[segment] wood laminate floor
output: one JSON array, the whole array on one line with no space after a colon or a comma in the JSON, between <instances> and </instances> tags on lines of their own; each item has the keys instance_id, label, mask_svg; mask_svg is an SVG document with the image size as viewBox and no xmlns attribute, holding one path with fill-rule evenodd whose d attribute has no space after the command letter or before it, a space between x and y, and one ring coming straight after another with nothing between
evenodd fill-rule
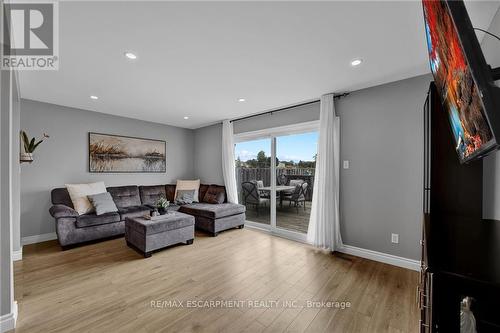
<instances>
[{"instance_id":1,"label":"wood laminate floor","mask_svg":"<svg viewBox=\"0 0 500 333\"><path fill-rule=\"evenodd\" d=\"M316 250L309 246L248 229L225 231L215 238L198 233L193 245L174 246L145 259L127 247L123 237L62 252L55 241L25 246L23 260L15 263L15 291L19 309L17 332L292 332L418 332L418 312L415 302L415 289L419 274L409 270L351 256L331 254ZM313 307L308 307L307 301L350 302L350 307L341 308L342 304L317 304ZM213 308L197 308L192 306L205 306L205 301L220 305Z\"/></svg>"}]
</instances>

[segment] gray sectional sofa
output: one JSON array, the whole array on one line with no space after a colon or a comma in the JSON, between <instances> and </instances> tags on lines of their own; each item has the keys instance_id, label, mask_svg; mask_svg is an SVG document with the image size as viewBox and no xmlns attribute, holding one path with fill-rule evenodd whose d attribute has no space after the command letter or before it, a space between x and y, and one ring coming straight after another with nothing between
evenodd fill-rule
<instances>
[{"instance_id":1,"label":"gray sectional sofa","mask_svg":"<svg viewBox=\"0 0 500 333\"><path fill-rule=\"evenodd\" d=\"M125 218L130 217L139 217L152 211L158 198L163 197L173 203L176 185L168 185L144 186L130 186L108 187L107 190L111 195L118 209L117 213L109 213L98 216L94 213L79 215L74 209L68 191L64 188L56 188L51 191L52 206L49 211L56 221L56 231L60 245L65 249L74 245L91 241L124 235L125 231ZM211 233L214 237L221 231L233 228L243 228L245 220L245 206L236 204L228 203L226 199L222 204L202 202L209 187L211 192L225 192L225 186L201 184L199 191L199 202L185 205L170 205L169 210L174 210L194 216L196 228Z\"/></svg>"}]
</instances>

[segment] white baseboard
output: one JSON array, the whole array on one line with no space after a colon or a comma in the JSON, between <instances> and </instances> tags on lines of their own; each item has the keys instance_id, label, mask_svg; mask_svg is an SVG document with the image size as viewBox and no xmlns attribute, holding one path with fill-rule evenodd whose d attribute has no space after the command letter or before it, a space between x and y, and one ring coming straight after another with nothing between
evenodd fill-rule
<instances>
[{"instance_id":1,"label":"white baseboard","mask_svg":"<svg viewBox=\"0 0 500 333\"><path fill-rule=\"evenodd\" d=\"M21 246L21 249L17 251L13 251L12 257L13 259L13 261L18 261L22 260L22 257L23 249Z\"/></svg>"},{"instance_id":2,"label":"white baseboard","mask_svg":"<svg viewBox=\"0 0 500 333\"><path fill-rule=\"evenodd\" d=\"M0 333L6 332L15 329L17 320L18 310L17 302L14 302L12 306L12 312L8 314L0 316Z\"/></svg>"},{"instance_id":3,"label":"white baseboard","mask_svg":"<svg viewBox=\"0 0 500 333\"><path fill-rule=\"evenodd\" d=\"M401 257L389 254L379 252L371 250L360 248L348 245L343 245L342 247L335 249L339 252L360 257L380 262L386 263L392 265L409 269L416 271L420 271L420 261Z\"/></svg>"},{"instance_id":4,"label":"white baseboard","mask_svg":"<svg viewBox=\"0 0 500 333\"><path fill-rule=\"evenodd\" d=\"M31 244L43 242L51 240L57 239L57 236L55 232L51 233L49 233L24 237L22 237L21 242L22 245L26 245Z\"/></svg>"}]
</instances>

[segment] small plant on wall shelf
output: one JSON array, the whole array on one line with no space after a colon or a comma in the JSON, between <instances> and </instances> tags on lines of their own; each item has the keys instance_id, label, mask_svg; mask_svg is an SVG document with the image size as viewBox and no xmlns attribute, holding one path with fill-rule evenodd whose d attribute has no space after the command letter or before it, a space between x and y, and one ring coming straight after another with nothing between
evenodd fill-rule
<instances>
[{"instance_id":1,"label":"small plant on wall shelf","mask_svg":"<svg viewBox=\"0 0 500 333\"><path fill-rule=\"evenodd\" d=\"M38 139L38 140L34 137L30 139L29 138L25 131L21 131L21 138L23 142L24 149L24 153L20 153L20 162L29 162L29 163L33 162L33 153L36 149L45 139L50 138L48 137L50 136L45 133L44 132L42 138Z\"/></svg>"}]
</instances>

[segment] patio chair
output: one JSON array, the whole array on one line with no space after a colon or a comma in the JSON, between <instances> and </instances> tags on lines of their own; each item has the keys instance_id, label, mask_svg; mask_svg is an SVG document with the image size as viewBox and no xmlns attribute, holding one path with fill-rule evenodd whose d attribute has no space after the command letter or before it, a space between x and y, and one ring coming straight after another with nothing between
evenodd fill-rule
<instances>
[{"instance_id":1,"label":"patio chair","mask_svg":"<svg viewBox=\"0 0 500 333\"><path fill-rule=\"evenodd\" d=\"M263 198L260 193L258 189L257 182L253 181L253 182L242 182L242 188L243 202L245 206L249 204L256 206L257 215L259 215L259 206L267 206L267 203L269 203L269 198Z\"/></svg>"},{"instance_id":2,"label":"patio chair","mask_svg":"<svg viewBox=\"0 0 500 333\"><path fill-rule=\"evenodd\" d=\"M298 213L301 202L304 208L304 212L306 209L306 195L308 184L309 183L305 182L300 185L296 185L294 192L290 194L285 194L283 200L289 201L289 206L291 206L292 202L294 203Z\"/></svg>"},{"instance_id":3,"label":"patio chair","mask_svg":"<svg viewBox=\"0 0 500 333\"><path fill-rule=\"evenodd\" d=\"M293 179L289 181L289 186L301 186L305 181L306 180L300 179ZM289 195L293 194L295 190L291 189L293 190L288 190L287 189L286 194Z\"/></svg>"},{"instance_id":4,"label":"patio chair","mask_svg":"<svg viewBox=\"0 0 500 333\"><path fill-rule=\"evenodd\" d=\"M288 178L285 174L281 174L277 176L277 185L286 185Z\"/></svg>"},{"instance_id":5,"label":"patio chair","mask_svg":"<svg viewBox=\"0 0 500 333\"><path fill-rule=\"evenodd\" d=\"M260 194L261 198L270 198L270 192L268 191L264 191L260 189L264 187L264 181L262 180L253 180L249 182L251 182L256 184Z\"/></svg>"}]
</instances>

